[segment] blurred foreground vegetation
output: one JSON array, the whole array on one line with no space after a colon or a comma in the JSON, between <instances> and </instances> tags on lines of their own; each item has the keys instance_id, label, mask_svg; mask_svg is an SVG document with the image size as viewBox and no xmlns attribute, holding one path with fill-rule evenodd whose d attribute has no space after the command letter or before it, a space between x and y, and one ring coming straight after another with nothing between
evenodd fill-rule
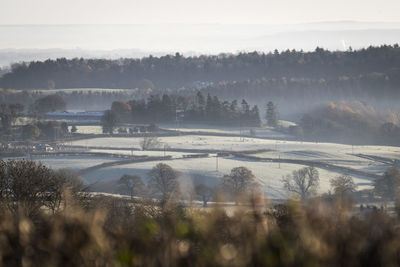
<instances>
[{"instance_id":1,"label":"blurred foreground vegetation","mask_svg":"<svg viewBox=\"0 0 400 267\"><path fill-rule=\"evenodd\" d=\"M272 205L259 194L250 194L230 210L219 207L200 208L189 205L183 206L177 198L171 197L158 199L146 197L138 198L124 198L96 196L85 193L81 184L67 170L53 171L41 165L26 161L1 161L0 180L1 184L0 235L0 265L5 266L398 266L400 262L400 244L399 217L377 209L362 211L355 210L352 201L347 197L323 198L313 198L301 201L289 200L285 204Z\"/></svg>"}]
</instances>

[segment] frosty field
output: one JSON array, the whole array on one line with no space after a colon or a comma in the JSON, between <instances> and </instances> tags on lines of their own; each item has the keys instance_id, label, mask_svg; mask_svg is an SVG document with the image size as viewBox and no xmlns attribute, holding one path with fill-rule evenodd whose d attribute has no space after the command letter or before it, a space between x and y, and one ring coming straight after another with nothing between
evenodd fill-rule
<instances>
[{"instance_id":1,"label":"frosty field","mask_svg":"<svg viewBox=\"0 0 400 267\"><path fill-rule=\"evenodd\" d=\"M249 136L253 135L259 137L282 138L288 137L285 133L278 132L268 128L252 127L242 127L244 128L236 127L216 127L205 125L197 125L186 124L182 125L179 125L178 131L187 133L194 132L200 134L204 133L227 134ZM165 129L170 130L177 130L176 125L168 124L161 124L160 126ZM251 129L253 132L252 134Z\"/></svg>"},{"instance_id":2,"label":"frosty field","mask_svg":"<svg viewBox=\"0 0 400 267\"><path fill-rule=\"evenodd\" d=\"M217 185L220 179L224 174L228 174L232 168L244 166L251 170L256 177L266 195L271 198L282 198L287 196L286 192L283 190L281 181L282 177L292 173L292 172L305 166L294 164L284 164L246 161L238 158L218 158L218 172L216 167L217 161L215 157L209 158L193 159L183 159L167 161L148 162L128 164L127 165L117 166L102 169L83 175L87 182L92 183L98 181L115 180L125 174L139 175L145 179L148 172L158 163L162 162L169 165L182 173L184 179L192 180L196 183L204 183ZM329 180L340 174L336 172L332 172L322 169L318 169L320 176L320 193L329 191ZM355 183L362 189L369 187L371 180L367 178L358 177L354 177Z\"/></svg>"},{"instance_id":3,"label":"frosty field","mask_svg":"<svg viewBox=\"0 0 400 267\"><path fill-rule=\"evenodd\" d=\"M145 156L154 157L171 156L170 160L151 160L147 162L127 163L122 162L117 166L100 168L83 174L83 178L90 184L99 182L108 183L116 180L125 174L132 174L141 175L145 180L149 170L160 162L166 163L182 173L182 181L217 185L222 176L229 173L233 167L245 166L253 172L268 197L273 198L282 198L288 195L282 187L281 178L305 166L301 164L270 162L279 159L286 160L301 160L311 162L327 163L333 165L363 171L364 174L352 175L359 189L371 188L374 178L365 174L380 175L388 168L394 164L399 164L400 158L400 148L387 146L354 146L342 144L277 140L262 138L243 138L236 136L211 136L209 129L205 129L208 133L207 135L195 134L183 134L179 136L159 137L159 147L152 151L140 151L141 137L103 137L73 141L65 143L66 147L71 146L88 147L84 151L94 153L101 153L101 156L43 156L34 158L54 168L70 167L80 170L103 163L118 160L123 162L124 158L112 157L113 155L130 156ZM322 166L318 169L320 176L320 193L328 192L330 188L329 180L347 172ZM232 156L218 157L217 164L216 152L245 152L244 156ZM183 158L188 155L195 155L201 153L208 153L209 157L195 158ZM97 126L89 126L80 130L97 132L101 129ZM226 133L227 129L221 129L222 133ZM256 158L248 159L247 156Z\"/></svg>"},{"instance_id":4,"label":"frosty field","mask_svg":"<svg viewBox=\"0 0 400 267\"><path fill-rule=\"evenodd\" d=\"M244 138L233 136L188 135L164 137L158 137L160 143L159 148L161 149L165 147L173 149L191 149L231 151L238 151L268 149L273 150L288 158L327 159L350 160L362 160L362 158L350 154L362 154L382 157L395 160L400 160L400 147L386 146L354 146L342 144L309 142L276 140L255 138L248 137ZM139 137L103 137L69 142L65 145L97 147L98 149L113 147L111 148L140 149L140 143L143 139ZM271 156L271 152L266 152L266 157Z\"/></svg>"},{"instance_id":5,"label":"frosty field","mask_svg":"<svg viewBox=\"0 0 400 267\"><path fill-rule=\"evenodd\" d=\"M110 162L118 160L118 158L107 157L95 156L65 156L48 155L44 156L33 156L29 159L45 164L45 165L54 169L67 168L78 170L86 168L106 162Z\"/></svg>"}]
</instances>

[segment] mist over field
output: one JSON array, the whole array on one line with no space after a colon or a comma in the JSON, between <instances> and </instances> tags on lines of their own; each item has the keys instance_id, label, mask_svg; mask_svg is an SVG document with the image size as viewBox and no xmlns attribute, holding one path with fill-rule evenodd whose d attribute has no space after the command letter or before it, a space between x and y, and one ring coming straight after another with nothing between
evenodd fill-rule
<instances>
[{"instance_id":1,"label":"mist over field","mask_svg":"<svg viewBox=\"0 0 400 267\"><path fill-rule=\"evenodd\" d=\"M118 59L124 57L140 58L151 54L155 56L179 52L185 55L192 55L245 52L253 51L270 52L276 49L281 50L292 49L308 51L314 50L317 46L331 50L346 50L350 47L356 49L372 45L391 44L399 42L400 30L400 22L376 22L338 21L301 24L188 24L149 24L125 25L0 25L0 66L7 66L12 63L24 61L55 59L60 57L75 58L73 57Z\"/></svg>"},{"instance_id":2,"label":"mist over field","mask_svg":"<svg viewBox=\"0 0 400 267\"><path fill-rule=\"evenodd\" d=\"M193 0L84 0L0 0L0 266L297 266L400 266L400 2L396 0L337 0L333 2L306 0L263 1Z\"/></svg>"}]
</instances>

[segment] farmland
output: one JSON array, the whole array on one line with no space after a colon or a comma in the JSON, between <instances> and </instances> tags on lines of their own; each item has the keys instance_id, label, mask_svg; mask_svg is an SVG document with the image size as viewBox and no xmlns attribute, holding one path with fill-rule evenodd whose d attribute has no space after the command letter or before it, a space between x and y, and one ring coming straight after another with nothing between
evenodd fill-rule
<instances>
[{"instance_id":1,"label":"farmland","mask_svg":"<svg viewBox=\"0 0 400 267\"><path fill-rule=\"evenodd\" d=\"M263 191L270 198L284 198L288 195L283 188L281 178L305 166L314 166L318 169L320 177L319 193L326 193L330 188L329 180L341 174L348 174L352 176L359 189L371 188L374 179L400 160L400 148L387 146L356 146L341 144L308 142L289 140L285 140L285 135L268 129L262 128L255 130L260 134L255 136L245 135L236 128L227 128L181 127L175 135L158 137L158 145L144 152L141 147L142 137L113 136L107 137L102 136L93 138L64 142L64 148L69 154L62 153L42 155L31 155L32 159L43 163L55 169L64 168L72 168L81 172L84 179L88 184L99 184L110 185L125 174L138 174L146 180L146 173L159 162L165 163L182 173L181 182L192 184L205 183L217 185L223 175L227 174L234 167L245 166L253 172ZM98 126L87 126L81 130L96 135L100 130ZM112 186L104 191L113 192Z\"/></svg>"}]
</instances>

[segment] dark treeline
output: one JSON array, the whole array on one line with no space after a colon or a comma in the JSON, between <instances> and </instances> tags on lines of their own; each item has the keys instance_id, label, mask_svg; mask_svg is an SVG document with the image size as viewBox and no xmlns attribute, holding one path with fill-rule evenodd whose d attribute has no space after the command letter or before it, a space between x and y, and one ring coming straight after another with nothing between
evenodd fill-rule
<instances>
[{"instance_id":1,"label":"dark treeline","mask_svg":"<svg viewBox=\"0 0 400 267\"><path fill-rule=\"evenodd\" d=\"M71 92L58 91L54 94L63 98L67 105L68 109L73 110L103 110L107 107L114 101L120 101L133 98L143 98L148 96L147 91L131 90L114 90L110 91L106 90L97 91L91 90L71 90ZM35 101L48 95L46 92L33 90L17 92L5 90L0 90L0 103L18 103L22 104L27 108L31 106Z\"/></svg>"},{"instance_id":2,"label":"dark treeline","mask_svg":"<svg viewBox=\"0 0 400 267\"><path fill-rule=\"evenodd\" d=\"M116 60L94 59L76 59L68 60L64 58L39 62L23 63L13 65L11 71L3 76L0 81L0 87L5 88L83 88L176 88L212 85L224 81L228 82L275 78L279 80L284 78L288 81L302 79L313 81L319 81L323 84L344 80L350 83L356 83L371 79L375 81L373 90L379 90L383 87L396 88L400 85L400 49L397 44L393 46L372 47L355 51L330 51L319 48L312 52L290 50L265 54L256 52L235 54L224 54L209 56L185 57L179 54L156 57L151 56L140 59L124 59Z\"/></svg>"},{"instance_id":3,"label":"dark treeline","mask_svg":"<svg viewBox=\"0 0 400 267\"><path fill-rule=\"evenodd\" d=\"M272 96L279 99L308 99L313 98L334 100L339 99L360 98L374 99L378 100L383 99L387 99L400 96L400 75L394 71L392 75L385 73L379 73L375 72L356 76L344 75L327 79L323 78L289 78L285 77L275 78L263 78L250 80L226 82L221 82L206 87L201 90L205 93L210 92L224 98L228 98L242 96L255 101L260 97Z\"/></svg>"},{"instance_id":4,"label":"dark treeline","mask_svg":"<svg viewBox=\"0 0 400 267\"><path fill-rule=\"evenodd\" d=\"M112 113L110 118L115 117L117 122L131 122L138 123L161 122L172 122L177 120L188 123L201 123L238 126L260 126L261 123L258 106L251 107L244 99L239 103L237 100L229 101L220 101L218 97L209 94L205 98L200 91L194 96L168 95L169 94L159 95L152 95L146 100L132 100L126 103L121 101L113 102L110 112Z\"/></svg>"}]
</instances>

